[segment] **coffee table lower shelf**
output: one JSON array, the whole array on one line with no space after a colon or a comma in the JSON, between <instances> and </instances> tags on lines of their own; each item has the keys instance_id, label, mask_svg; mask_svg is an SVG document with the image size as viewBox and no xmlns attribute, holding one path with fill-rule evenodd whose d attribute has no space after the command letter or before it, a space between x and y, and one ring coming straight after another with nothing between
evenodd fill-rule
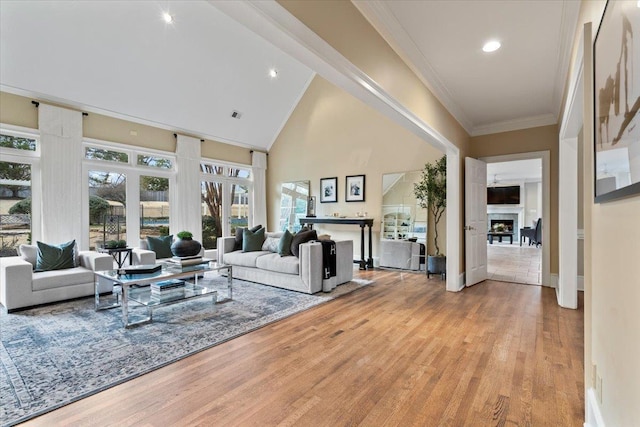
<instances>
[{"instance_id":1,"label":"coffee table lower shelf","mask_svg":"<svg viewBox=\"0 0 640 427\"><path fill-rule=\"evenodd\" d=\"M96 293L95 307L96 311L118 307L122 307L122 320L125 328L153 322L153 309L198 298L212 297L212 305L228 302L232 300L232 267L228 265L217 266L213 267L202 265L199 269L177 272L164 268L161 273L126 275L118 275L112 271L96 271ZM181 294L163 298L159 298L152 294L150 285L155 282L167 280L173 278L184 278L188 276L193 277L194 283L186 282ZM218 301L218 292L212 286L198 284L198 275L208 271L219 271L227 269L227 286L228 296ZM115 303L105 304L100 302L100 296L97 290L98 277L107 277L114 281L114 287ZM132 322L130 307L132 303L146 308L146 316Z\"/></svg>"}]
</instances>

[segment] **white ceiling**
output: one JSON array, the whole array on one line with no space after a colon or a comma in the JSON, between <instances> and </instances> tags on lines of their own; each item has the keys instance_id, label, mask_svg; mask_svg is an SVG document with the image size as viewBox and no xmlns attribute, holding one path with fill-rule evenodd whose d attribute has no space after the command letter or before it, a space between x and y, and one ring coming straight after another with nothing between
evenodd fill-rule
<instances>
[{"instance_id":1,"label":"white ceiling","mask_svg":"<svg viewBox=\"0 0 640 427\"><path fill-rule=\"evenodd\" d=\"M522 182L541 182L542 178L542 163L541 159L531 159L527 160L522 160L493 163L487 163L487 183L490 187L495 184L500 185L520 184Z\"/></svg>"},{"instance_id":2,"label":"white ceiling","mask_svg":"<svg viewBox=\"0 0 640 427\"><path fill-rule=\"evenodd\" d=\"M580 1L568 0L471 1L467 0L425 1L403 0L386 1L374 0L354 0L354 3L399 54L423 80L470 134L477 135L557 123L569 62L569 56L580 6ZM483 44L490 39L498 39L503 46L498 51L487 54L482 51Z\"/></svg>"},{"instance_id":3,"label":"white ceiling","mask_svg":"<svg viewBox=\"0 0 640 427\"><path fill-rule=\"evenodd\" d=\"M97 112L207 138L268 151L314 75L313 71L222 13L207 1L1 1L0 6L0 89L10 92L65 104L91 112ZM393 1L353 1L456 118L473 135L556 123L580 1L525 1ZM503 48L489 56L481 51L482 42L491 37L500 38ZM164 24L161 14L168 7L176 22ZM266 74L272 66L279 70L279 79L271 80ZM240 121L229 117L234 109L243 113Z\"/></svg>"},{"instance_id":4,"label":"white ceiling","mask_svg":"<svg viewBox=\"0 0 640 427\"><path fill-rule=\"evenodd\" d=\"M313 72L204 1L13 1L1 0L0 5L0 83L5 91L62 103L88 111L98 112L206 138L264 150L270 147L312 79ZM164 11L170 12L176 21L168 25L161 19ZM272 66L279 71L278 79L271 79L267 73ZM239 120L230 117L233 109L242 113Z\"/></svg>"}]
</instances>

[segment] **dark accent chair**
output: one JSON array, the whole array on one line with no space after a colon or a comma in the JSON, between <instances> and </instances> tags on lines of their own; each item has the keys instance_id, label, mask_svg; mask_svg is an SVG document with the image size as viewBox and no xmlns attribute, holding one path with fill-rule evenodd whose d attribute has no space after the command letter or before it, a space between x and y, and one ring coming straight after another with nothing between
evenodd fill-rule
<instances>
[{"instance_id":1,"label":"dark accent chair","mask_svg":"<svg viewBox=\"0 0 640 427\"><path fill-rule=\"evenodd\" d=\"M523 241L526 237L528 239L529 245L531 245L535 238L535 228L525 227L527 228L521 228L520 231L520 246L522 246Z\"/></svg>"},{"instance_id":2,"label":"dark accent chair","mask_svg":"<svg viewBox=\"0 0 640 427\"><path fill-rule=\"evenodd\" d=\"M539 218L536 225L535 230L535 232L533 242L536 246L537 247L542 246L542 220L543 219Z\"/></svg>"}]
</instances>

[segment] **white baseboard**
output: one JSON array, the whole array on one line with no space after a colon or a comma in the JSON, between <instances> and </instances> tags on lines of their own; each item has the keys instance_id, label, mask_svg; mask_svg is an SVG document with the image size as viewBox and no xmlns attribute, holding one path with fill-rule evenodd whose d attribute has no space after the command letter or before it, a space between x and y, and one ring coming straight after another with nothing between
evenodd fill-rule
<instances>
[{"instance_id":1,"label":"white baseboard","mask_svg":"<svg viewBox=\"0 0 640 427\"><path fill-rule=\"evenodd\" d=\"M461 291L465 286L465 281L466 275L465 277L465 272L464 272L460 274L458 278L458 291Z\"/></svg>"},{"instance_id":2,"label":"white baseboard","mask_svg":"<svg viewBox=\"0 0 640 427\"><path fill-rule=\"evenodd\" d=\"M594 388L589 388L586 393L586 413L584 427L606 427L597 401L596 393Z\"/></svg>"}]
</instances>

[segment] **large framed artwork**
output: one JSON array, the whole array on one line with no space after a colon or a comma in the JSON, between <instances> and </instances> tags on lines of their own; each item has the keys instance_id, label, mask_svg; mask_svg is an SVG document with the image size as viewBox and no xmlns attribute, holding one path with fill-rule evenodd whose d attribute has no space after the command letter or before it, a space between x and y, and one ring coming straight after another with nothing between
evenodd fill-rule
<instances>
[{"instance_id":1,"label":"large framed artwork","mask_svg":"<svg viewBox=\"0 0 640 427\"><path fill-rule=\"evenodd\" d=\"M599 203L640 193L640 105L640 9L637 1L608 0L594 43L594 180L595 202Z\"/></svg>"},{"instance_id":2,"label":"large framed artwork","mask_svg":"<svg viewBox=\"0 0 640 427\"><path fill-rule=\"evenodd\" d=\"M346 202L360 202L365 201L365 175L354 175L352 176L346 176L345 199Z\"/></svg>"},{"instance_id":3,"label":"large framed artwork","mask_svg":"<svg viewBox=\"0 0 640 427\"><path fill-rule=\"evenodd\" d=\"M338 193L337 184L337 177L333 177L329 178L320 178L320 203L328 203L337 202L338 198L337 193Z\"/></svg>"}]
</instances>

